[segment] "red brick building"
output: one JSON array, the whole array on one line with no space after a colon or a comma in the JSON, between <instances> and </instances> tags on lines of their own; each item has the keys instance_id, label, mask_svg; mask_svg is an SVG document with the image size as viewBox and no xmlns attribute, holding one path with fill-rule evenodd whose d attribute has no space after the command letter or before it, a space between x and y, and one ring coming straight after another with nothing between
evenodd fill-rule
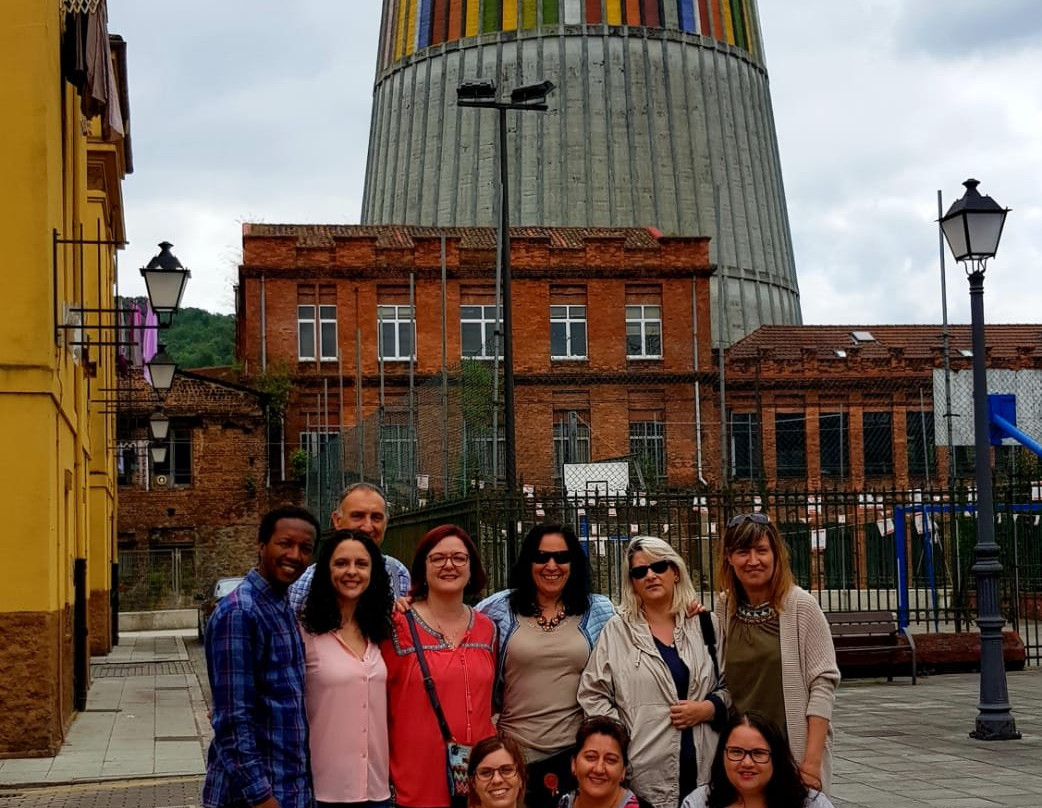
<instances>
[{"instance_id":1,"label":"red brick building","mask_svg":"<svg viewBox=\"0 0 1042 808\"><path fill-rule=\"evenodd\" d=\"M243 574L256 561L256 529L269 501L266 420L262 397L253 390L180 369L161 407L170 421L165 462L154 464L149 451L148 418L161 404L139 371L132 371L120 399L118 463L119 491L118 536L123 596L121 610L170 606L192 607L194 594L207 591L218 576ZM151 591L138 591L147 584Z\"/></svg>"},{"instance_id":2,"label":"red brick building","mask_svg":"<svg viewBox=\"0 0 1042 808\"><path fill-rule=\"evenodd\" d=\"M950 407L944 385L944 343L941 325L837 325L833 326L765 326L732 346L727 353L725 382L728 424L728 477L738 484L766 484L766 488L808 490L943 487L947 484L949 460L947 421L951 420L955 479L969 480L973 478L971 350L970 326L949 326ZM989 393L1018 391L1018 413L1030 419L1042 394L1042 377L1030 372L1042 370L1042 329L1037 325L987 325ZM1012 445L994 451L999 470L1034 461Z\"/></svg>"},{"instance_id":3,"label":"red brick building","mask_svg":"<svg viewBox=\"0 0 1042 808\"><path fill-rule=\"evenodd\" d=\"M494 229L246 224L243 230L243 256L237 293L237 352L248 379L279 369L292 377L294 389L286 417L284 461L288 466L294 449L314 450L332 436L340 437L344 473L382 481L400 494L415 493L417 474L435 496L492 479L493 427L501 418L490 403L494 394L496 233ZM543 490L559 484L561 463L635 458L649 487L691 487L698 477L697 458L710 450L699 443L698 415L719 421L711 394L696 408L695 391L714 380L710 339L708 239L662 237L646 229L519 228L511 230L518 468L518 481Z\"/></svg>"}]
</instances>

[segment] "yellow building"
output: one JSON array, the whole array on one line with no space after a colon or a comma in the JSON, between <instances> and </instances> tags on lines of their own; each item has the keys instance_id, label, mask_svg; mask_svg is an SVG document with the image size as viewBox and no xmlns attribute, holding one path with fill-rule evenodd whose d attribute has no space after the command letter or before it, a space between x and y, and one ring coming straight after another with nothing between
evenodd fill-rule
<instances>
[{"instance_id":1,"label":"yellow building","mask_svg":"<svg viewBox=\"0 0 1042 808\"><path fill-rule=\"evenodd\" d=\"M0 757L55 754L87 692L90 653L105 653L112 648L110 594L116 539L115 417L111 400L116 376L112 315L98 310L113 309L117 246L125 240L121 182L131 168L124 42L108 35L104 1L81 0L27 0L7 0L0 32L0 108L3 112L0 140L5 182L0 204L0 267L4 276L0 308L0 503L5 523L0 535L6 574L0 589Z\"/></svg>"}]
</instances>

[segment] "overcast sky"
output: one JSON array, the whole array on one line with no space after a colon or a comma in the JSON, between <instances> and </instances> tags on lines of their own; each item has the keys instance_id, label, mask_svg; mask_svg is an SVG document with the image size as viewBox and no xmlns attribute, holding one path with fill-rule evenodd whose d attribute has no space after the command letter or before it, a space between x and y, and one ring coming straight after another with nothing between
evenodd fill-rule
<instances>
[{"instance_id":1,"label":"overcast sky","mask_svg":"<svg viewBox=\"0 0 1042 808\"><path fill-rule=\"evenodd\" d=\"M937 323L941 320L936 191L942 190L945 208L961 194L967 177L980 179L980 190L1011 209L999 252L987 273L985 306L988 322L1041 322L1042 306L1042 18L1033 0L759 0L805 323ZM216 311L233 311L232 287L241 251L241 222L355 223L359 221L381 0L178 0L109 0L110 30L127 39L135 171L123 186L130 246L121 254L121 293L141 291L139 272L165 238L193 273L184 303ZM949 321L968 323L968 295L964 272L947 257Z\"/></svg>"}]
</instances>

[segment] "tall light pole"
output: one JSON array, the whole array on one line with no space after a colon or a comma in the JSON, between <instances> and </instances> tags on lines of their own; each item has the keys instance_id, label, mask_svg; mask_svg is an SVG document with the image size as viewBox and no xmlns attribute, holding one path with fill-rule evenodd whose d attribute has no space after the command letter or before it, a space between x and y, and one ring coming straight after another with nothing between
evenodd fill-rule
<instances>
[{"instance_id":1,"label":"tall light pole","mask_svg":"<svg viewBox=\"0 0 1042 808\"><path fill-rule=\"evenodd\" d=\"M503 336L503 381L505 433L505 484L509 495L513 496L517 489L514 375L512 325L512 278L510 258L508 170L506 139L507 131L506 114L508 110L545 112L548 108L545 97L556 87L551 81L545 81L512 89L508 100L498 97L495 83L490 80L476 79L462 82L457 89L457 106L495 109L498 113L498 180L499 214L497 237L498 268L502 286ZM516 557L516 526L512 513L508 515L507 548L508 560L511 564ZM499 440L494 434L493 441Z\"/></svg>"},{"instance_id":2,"label":"tall light pole","mask_svg":"<svg viewBox=\"0 0 1042 808\"><path fill-rule=\"evenodd\" d=\"M1021 738L1010 710L1002 644L1002 627L1004 623L999 606L999 581L1002 567L999 561L999 548L994 537L994 514L990 452L983 286L986 262L996 254L1005 219L1009 210L1000 206L990 196L981 196L977 190L978 180L970 179L963 183L966 193L952 205L940 221L941 228L956 261L963 263L970 286L975 450L975 468L978 524L973 571L976 581L978 620L981 645L981 670L979 711L972 737L982 740L1008 740Z\"/></svg>"}]
</instances>

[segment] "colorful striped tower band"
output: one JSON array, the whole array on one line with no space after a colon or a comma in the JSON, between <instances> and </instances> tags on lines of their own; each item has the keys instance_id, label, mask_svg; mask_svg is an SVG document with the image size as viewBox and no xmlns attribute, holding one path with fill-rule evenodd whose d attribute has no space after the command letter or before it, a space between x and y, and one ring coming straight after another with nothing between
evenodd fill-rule
<instances>
[{"instance_id":1,"label":"colorful striped tower band","mask_svg":"<svg viewBox=\"0 0 1042 808\"><path fill-rule=\"evenodd\" d=\"M600 25L670 30L708 37L746 51L757 61L762 61L756 5L749 0L384 0L384 15L379 61L380 70L386 69L405 58L434 46L487 34L537 30L560 25Z\"/></svg>"}]
</instances>

